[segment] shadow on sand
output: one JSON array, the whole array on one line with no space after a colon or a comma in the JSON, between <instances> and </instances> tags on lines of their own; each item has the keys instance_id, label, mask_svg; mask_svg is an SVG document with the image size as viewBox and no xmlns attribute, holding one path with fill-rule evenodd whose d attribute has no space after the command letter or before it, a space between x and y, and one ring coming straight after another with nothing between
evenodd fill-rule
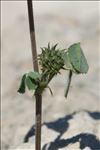
<instances>
[{"instance_id":1,"label":"shadow on sand","mask_svg":"<svg viewBox=\"0 0 100 150\"><path fill-rule=\"evenodd\" d=\"M41 125L43 126L44 124L46 127L59 133L59 134L56 139L52 142L48 143L43 146L42 150L58 150L59 148L63 148L69 145L70 144L72 144L78 142L80 143L80 149L85 149L83 148L88 147L92 149L93 150L99 150L100 148L100 142L97 138L96 140L96 136L92 134L88 133L82 133L72 137L73 138L65 139L61 139L62 135L68 130L69 126L69 120L72 119L75 114L79 113L80 112L75 112L73 113L65 116L52 122L47 122L49 123L45 122ZM29 138L35 135L35 125L33 125L26 135L24 139L24 142L28 142ZM93 119L98 120L100 119L100 112L94 112L84 111L87 112L89 116Z\"/></svg>"},{"instance_id":2,"label":"shadow on sand","mask_svg":"<svg viewBox=\"0 0 100 150\"><path fill-rule=\"evenodd\" d=\"M73 144L77 142L81 143L80 144L80 149L85 149L83 148L88 147L92 149L90 150L100 150L100 141L96 139L95 135L87 133L82 133L80 134L79 134L71 138L67 139L59 139L59 137L57 137L57 139L55 141L48 144L45 144L42 149L43 150L47 150L47 146L48 148L48 150L58 150L59 148L63 148L68 146L69 144Z\"/></svg>"}]
</instances>

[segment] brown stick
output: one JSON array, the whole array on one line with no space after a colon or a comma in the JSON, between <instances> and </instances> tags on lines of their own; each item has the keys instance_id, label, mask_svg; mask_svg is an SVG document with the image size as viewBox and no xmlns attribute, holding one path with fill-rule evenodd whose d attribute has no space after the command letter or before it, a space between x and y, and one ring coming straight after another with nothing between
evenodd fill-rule
<instances>
[{"instance_id":1,"label":"brown stick","mask_svg":"<svg viewBox=\"0 0 100 150\"><path fill-rule=\"evenodd\" d=\"M35 33L34 23L33 12L32 4L32 0L27 0L28 10L29 23L30 29L31 45L32 49L33 65L35 71L39 71L38 67L38 63L36 57L37 59L37 53L36 46Z\"/></svg>"},{"instance_id":2,"label":"brown stick","mask_svg":"<svg viewBox=\"0 0 100 150\"><path fill-rule=\"evenodd\" d=\"M39 72L38 63L37 58L36 60L37 56L36 46L35 33L34 22L34 18L32 4L32 0L27 0L28 12L29 23L30 29L30 36L31 40L32 54L33 65L34 71L35 71ZM36 130L35 145L35 149L37 150L41 150L41 128L42 112L42 96L38 94L35 95L36 101Z\"/></svg>"}]
</instances>

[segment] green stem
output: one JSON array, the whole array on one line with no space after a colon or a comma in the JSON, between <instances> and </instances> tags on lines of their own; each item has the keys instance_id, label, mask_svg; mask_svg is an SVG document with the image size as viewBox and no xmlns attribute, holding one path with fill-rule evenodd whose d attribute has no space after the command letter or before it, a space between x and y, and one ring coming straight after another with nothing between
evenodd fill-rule
<instances>
[{"instance_id":1,"label":"green stem","mask_svg":"<svg viewBox=\"0 0 100 150\"><path fill-rule=\"evenodd\" d=\"M72 75L72 71L70 69L69 74L67 84L65 95L66 99L67 98L69 90L70 85L71 83Z\"/></svg>"}]
</instances>

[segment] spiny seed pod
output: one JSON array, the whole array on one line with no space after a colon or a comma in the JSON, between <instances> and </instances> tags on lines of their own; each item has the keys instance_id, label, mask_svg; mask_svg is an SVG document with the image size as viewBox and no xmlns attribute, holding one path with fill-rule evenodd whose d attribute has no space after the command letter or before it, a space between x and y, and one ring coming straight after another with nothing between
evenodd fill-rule
<instances>
[{"instance_id":1,"label":"spiny seed pod","mask_svg":"<svg viewBox=\"0 0 100 150\"><path fill-rule=\"evenodd\" d=\"M50 47L49 43L47 48L45 47L40 49L42 49L42 52L39 56L39 63L41 67L42 72L48 72L52 74L53 72L53 74L57 74L59 71L59 70L63 68L64 64L64 62L62 58L62 51L61 51L58 49L56 49L57 45L57 44L52 47Z\"/></svg>"}]
</instances>

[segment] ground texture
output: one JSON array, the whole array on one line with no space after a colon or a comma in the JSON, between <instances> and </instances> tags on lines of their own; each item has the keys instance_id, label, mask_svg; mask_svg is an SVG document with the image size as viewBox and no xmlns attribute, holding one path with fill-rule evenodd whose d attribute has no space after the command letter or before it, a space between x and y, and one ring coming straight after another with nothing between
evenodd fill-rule
<instances>
[{"instance_id":1,"label":"ground texture","mask_svg":"<svg viewBox=\"0 0 100 150\"><path fill-rule=\"evenodd\" d=\"M43 113L42 138L42 150L73 150L77 149L91 150L89 149L95 150L100 149L100 145L99 141L100 135L100 115L99 108L100 104L99 99L99 42L98 11L98 7L95 2L95 8L93 2L89 3L88 7L86 3L81 4L77 2L78 8L75 3L75 5L67 4L68 5L63 4L64 9L59 8L56 12L52 12L40 14L36 13L35 17L36 35L38 53L42 52L39 47L46 46L48 42L51 42L52 44L59 43L59 47L66 48L73 43L80 41L90 67L88 74L84 75L73 76L72 82L67 101L64 97L64 90L66 86L67 80L67 73L62 71L62 75L58 75L51 83L50 86L53 90L54 96L51 96L47 89L43 95L43 108L42 115ZM17 94L17 90L22 75L32 69L32 64L31 51L29 31L28 24L28 20L26 15L22 13L17 17L15 22L7 28L3 29L2 34L2 75L2 91L1 114L2 120L1 125L2 131L1 129L2 150L11 150L34 149L34 140L35 110L35 99L30 98L32 94L28 92L24 95ZM23 141L28 142L23 144ZM87 8L85 11L84 8Z\"/></svg>"}]
</instances>

